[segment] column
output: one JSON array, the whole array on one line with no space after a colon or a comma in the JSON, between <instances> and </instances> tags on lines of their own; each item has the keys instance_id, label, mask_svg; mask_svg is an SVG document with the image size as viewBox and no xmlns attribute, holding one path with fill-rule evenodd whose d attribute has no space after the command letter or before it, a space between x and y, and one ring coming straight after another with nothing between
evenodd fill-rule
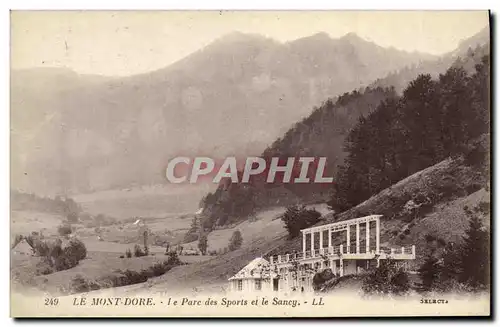
<instances>
[{"instance_id":1,"label":"column","mask_svg":"<svg viewBox=\"0 0 500 327\"><path fill-rule=\"evenodd\" d=\"M347 253L350 253L350 227L348 224L346 231L347 231L347 235L345 236L347 236L346 240L347 244L346 243L347 249Z\"/></svg>"},{"instance_id":2,"label":"column","mask_svg":"<svg viewBox=\"0 0 500 327\"><path fill-rule=\"evenodd\" d=\"M356 225L356 253L359 254L360 252L360 225L358 222Z\"/></svg>"},{"instance_id":3,"label":"column","mask_svg":"<svg viewBox=\"0 0 500 327\"><path fill-rule=\"evenodd\" d=\"M366 253L369 253L370 251L370 223L368 220L366 223Z\"/></svg>"},{"instance_id":4,"label":"column","mask_svg":"<svg viewBox=\"0 0 500 327\"><path fill-rule=\"evenodd\" d=\"M311 256L314 256L314 232L311 232Z\"/></svg>"},{"instance_id":5,"label":"column","mask_svg":"<svg viewBox=\"0 0 500 327\"><path fill-rule=\"evenodd\" d=\"M305 257L306 247L306 236L307 234L303 232L302 234L303 240L303 254Z\"/></svg>"},{"instance_id":6,"label":"column","mask_svg":"<svg viewBox=\"0 0 500 327\"><path fill-rule=\"evenodd\" d=\"M324 230L320 231L320 248L322 252L323 246L323 237L324 231L322 231Z\"/></svg>"},{"instance_id":7,"label":"column","mask_svg":"<svg viewBox=\"0 0 500 327\"><path fill-rule=\"evenodd\" d=\"M378 217L376 220L376 253L379 253L380 251L380 221Z\"/></svg>"},{"instance_id":8,"label":"column","mask_svg":"<svg viewBox=\"0 0 500 327\"><path fill-rule=\"evenodd\" d=\"M286 292L289 292L290 290L290 278L288 270L288 268L285 268L284 272L284 276L286 276L285 287Z\"/></svg>"},{"instance_id":9,"label":"column","mask_svg":"<svg viewBox=\"0 0 500 327\"><path fill-rule=\"evenodd\" d=\"M339 263L340 261L339 274L341 276L345 275L342 273L344 272L343 265L343 260L341 257Z\"/></svg>"},{"instance_id":10,"label":"column","mask_svg":"<svg viewBox=\"0 0 500 327\"><path fill-rule=\"evenodd\" d=\"M332 231L330 228L328 231L328 247L331 248L332 246Z\"/></svg>"},{"instance_id":11,"label":"column","mask_svg":"<svg viewBox=\"0 0 500 327\"><path fill-rule=\"evenodd\" d=\"M333 272L335 275L337 272L337 265L335 260L331 260L332 273Z\"/></svg>"}]
</instances>

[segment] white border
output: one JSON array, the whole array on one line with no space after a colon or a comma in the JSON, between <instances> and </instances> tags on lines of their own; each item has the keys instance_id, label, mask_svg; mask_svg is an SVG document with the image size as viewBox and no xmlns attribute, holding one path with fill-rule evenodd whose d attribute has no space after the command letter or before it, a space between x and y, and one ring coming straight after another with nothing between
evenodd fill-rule
<instances>
[{"instance_id":1,"label":"white border","mask_svg":"<svg viewBox=\"0 0 500 327\"><path fill-rule=\"evenodd\" d=\"M14 324L13 319L5 319L9 314L9 292L10 274L9 251L6 243L10 241L8 224L9 216L9 100L9 47L9 9L15 9L116 9L135 9L139 10L160 9L188 9L192 10L203 9L215 10L224 9L240 10L251 9L263 10L278 9L298 10L357 9L374 9L378 10L391 9L407 10L416 9L452 10L491 9L497 14L499 1L471 0L449 1L444 7L435 1L423 0L416 2L388 1L352 0L333 3L326 1L311 0L303 1L290 0L286 1L266 0L255 0L247 2L223 1L217 0L205 1L200 0L194 1L158 1L144 0L138 1L124 0L115 2L100 0L50 1L12 1L8 0L1 3L2 9L0 19L0 38L2 46L2 74L0 90L2 107L0 122L1 126L0 141L1 151L3 155L0 166L2 174L0 199L4 222L2 230L4 238L4 253L1 272L2 298L1 304L4 310L1 315L4 320L1 326ZM454 321L446 322L439 320L433 323L429 321L422 322L428 325L452 324ZM265 326L274 322L254 321L249 322ZM177 324L179 321L157 321L158 324ZM123 324L123 321L110 321L105 325L114 325ZM348 322L326 322L338 325L348 325ZM499 242L497 241L493 253L499 253ZM93 321L92 325L101 326L105 323ZM492 92L498 95L498 83ZM495 150L497 150L499 140L495 137ZM493 202L498 204L498 199L495 193ZM317 321L304 321L303 324L311 324ZM62 325L69 325L71 322L57 322ZM494 52L496 61L497 47L495 46ZM40 322L49 325L52 321ZM192 324L196 322L184 322L184 324ZM145 322L133 322L138 325ZM497 77L496 68L493 76ZM498 34L495 27L494 35ZM498 118L495 114L495 124ZM497 286L499 281L495 278ZM497 297L495 303L499 303Z\"/></svg>"}]
</instances>

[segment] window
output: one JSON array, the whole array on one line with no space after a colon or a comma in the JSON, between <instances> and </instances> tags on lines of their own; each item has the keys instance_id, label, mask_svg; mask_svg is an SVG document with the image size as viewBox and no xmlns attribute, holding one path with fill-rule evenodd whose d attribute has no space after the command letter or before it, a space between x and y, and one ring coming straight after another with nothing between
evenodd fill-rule
<instances>
[{"instance_id":1,"label":"window","mask_svg":"<svg viewBox=\"0 0 500 327\"><path fill-rule=\"evenodd\" d=\"M242 280L238 280L237 283L237 290L240 291L241 291L243 287L242 287L243 285Z\"/></svg>"},{"instance_id":2,"label":"window","mask_svg":"<svg viewBox=\"0 0 500 327\"><path fill-rule=\"evenodd\" d=\"M261 290L262 288L262 281L258 279L256 280L255 281L255 289L257 290Z\"/></svg>"}]
</instances>

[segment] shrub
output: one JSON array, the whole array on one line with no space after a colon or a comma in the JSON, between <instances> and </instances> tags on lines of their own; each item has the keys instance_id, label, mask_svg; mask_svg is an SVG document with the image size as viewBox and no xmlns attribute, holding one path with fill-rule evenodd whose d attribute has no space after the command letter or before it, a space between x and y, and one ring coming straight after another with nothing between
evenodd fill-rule
<instances>
[{"instance_id":1,"label":"shrub","mask_svg":"<svg viewBox=\"0 0 500 327\"><path fill-rule=\"evenodd\" d=\"M78 260L74 257L67 254L64 250L63 253L53 259L54 265L55 270L58 271L66 270L74 267L78 264Z\"/></svg>"},{"instance_id":2,"label":"shrub","mask_svg":"<svg viewBox=\"0 0 500 327\"><path fill-rule=\"evenodd\" d=\"M64 236L68 235L72 233L72 230L71 225L67 224L63 224L58 227L58 231L59 235Z\"/></svg>"},{"instance_id":3,"label":"shrub","mask_svg":"<svg viewBox=\"0 0 500 327\"><path fill-rule=\"evenodd\" d=\"M125 256L124 255L120 255L119 258L125 258Z\"/></svg>"},{"instance_id":4,"label":"shrub","mask_svg":"<svg viewBox=\"0 0 500 327\"><path fill-rule=\"evenodd\" d=\"M50 248L47 242L39 240L33 240L32 243L33 248L36 255L43 257L48 256L50 251Z\"/></svg>"},{"instance_id":5,"label":"shrub","mask_svg":"<svg viewBox=\"0 0 500 327\"><path fill-rule=\"evenodd\" d=\"M321 215L319 212L313 209L307 209L305 205L294 205L288 207L285 213L281 216L281 220L283 221L288 232L290 239L298 236L301 229L307 228L315 224L320 221Z\"/></svg>"},{"instance_id":6,"label":"shrub","mask_svg":"<svg viewBox=\"0 0 500 327\"><path fill-rule=\"evenodd\" d=\"M402 268L398 268L394 260L386 259L388 260L381 260L379 267L373 270L367 275L363 281L362 289L365 294L370 295L379 295L383 296L390 295L402 295L407 294L410 288L408 276L406 272Z\"/></svg>"},{"instance_id":7,"label":"shrub","mask_svg":"<svg viewBox=\"0 0 500 327\"><path fill-rule=\"evenodd\" d=\"M410 232L410 228L409 230L408 228L404 230L404 234L407 235L409 235L411 231Z\"/></svg>"},{"instance_id":8,"label":"shrub","mask_svg":"<svg viewBox=\"0 0 500 327\"><path fill-rule=\"evenodd\" d=\"M148 277L143 274L139 273L135 271L129 270L125 270L127 271L122 272L128 282L128 284L134 284L141 283L147 281Z\"/></svg>"},{"instance_id":9,"label":"shrub","mask_svg":"<svg viewBox=\"0 0 500 327\"><path fill-rule=\"evenodd\" d=\"M91 289L90 288L86 280L79 274L72 278L70 286L70 289L72 293L78 293L87 292Z\"/></svg>"},{"instance_id":10,"label":"shrub","mask_svg":"<svg viewBox=\"0 0 500 327\"><path fill-rule=\"evenodd\" d=\"M447 246L446 245L446 241L442 238L438 238L437 240L438 246L443 247Z\"/></svg>"},{"instance_id":11,"label":"shrub","mask_svg":"<svg viewBox=\"0 0 500 327\"><path fill-rule=\"evenodd\" d=\"M125 253L125 254L127 258L131 258L132 257L132 253L130 249L127 249Z\"/></svg>"},{"instance_id":12,"label":"shrub","mask_svg":"<svg viewBox=\"0 0 500 327\"><path fill-rule=\"evenodd\" d=\"M176 252L171 252L169 255L169 259L167 261L168 264L174 266L183 264L182 263L178 256Z\"/></svg>"},{"instance_id":13,"label":"shrub","mask_svg":"<svg viewBox=\"0 0 500 327\"><path fill-rule=\"evenodd\" d=\"M425 235L425 239L427 243L428 243L432 242L436 240L436 237L433 235L428 233L428 234Z\"/></svg>"},{"instance_id":14,"label":"shrub","mask_svg":"<svg viewBox=\"0 0 500 327\"><path fill-rule=\"evenodd\" d=\"M405 235L404 234L400 234L399 237L401 240L405 239Z\"/></svg>"},{"instance_id":15,"label":"shrub","mask_svg":"<svg viewBox=\"0 0 500 327\"><path fill-rule=\"evenodd\" d=\"M43 258L41 261L36 264L36 275L47 275L52 273L55 271L49 258Z\"/></svg>"},{"instance_id":16,"label":"shrub","mask_svg":"<svg viewBox=\"0 0 500 327\"><path fill-rule=\"evenodd\" d=\"M419 275L421 280L420 290L425 292L433 290L436 285L437 281L438 281L440 268L438 259L431 255L429 255L425 260L418 270Z\"/></svg>"},{"instance_id":17,"label":"shrub","mask_svg":"<svg viewBox=\"0 0 500 327\"><path fill-rule=\"evenodd\" d=\"M240 231L239 230L235 230L237 231L234 231L229 241L228 247L229 251L233 251L240 248L243 242L243 239Z\"/></svg>"},{"instance_id":18,"label":"shrub","mask_svg":"<svg viewBox=\"0 0 500 327\"><path fill-rule=\"evenodd\" d=\"M137 257L141 257L146 255L142 250L140 246L136 244L134 247L134 256Z\"/></svg>"},{"instance_id":19,"label":"shrub","mask_svg":"<svg viewBox=\"0 0 500 327\"><path fill-rule=\"evenodd\" d=\"M334 278L335 277L333 273L330 268L328 268L324 270L315 274L313 278L313 288L315 291L319 290L324 283Z\"/></svg>"},{"instance_id":20,"label":"shrub","mask_svg":"<svg viewBox=\"0 0 500 327\"><path fill-rule=\"evenodd\" d=\"M491 211L491 203L489 202L481 201L474 209L475 212L479 212L483 214L484 215L489 215Z\"/></svg>"},{"instance_id":21,"label":"shrub","mask_svg":"<svg viewBox=\"0 0 500 327\"><path fill-rule=\"evenodd\" d=\"M64 250L67 254L67 255L75 257L77 261L78 261L82 260L86 258L87 252L85 244L81 241L77 239L72 239L69 243L69 244Z\"/></svg>"}]
</instances>

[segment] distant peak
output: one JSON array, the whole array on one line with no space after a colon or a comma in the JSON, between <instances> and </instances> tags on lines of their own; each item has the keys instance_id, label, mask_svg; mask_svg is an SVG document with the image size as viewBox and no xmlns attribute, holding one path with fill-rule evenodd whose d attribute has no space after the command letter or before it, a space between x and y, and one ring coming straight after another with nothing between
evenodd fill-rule
<instances>
[{"instance_id":1,"label":"distant peak","mask_svg":"<svg viewBox=\"0 0 500 327\"><path fill-rule=\"evenodd\" d=\"M259 34L249 33L245 33L238 31L233 31L222 36L217 40L220 41L224 41L229 42L245 40L247 41L250 40L264 40L268 39L264 36Z\"/></svg>"},{"instance_id":2,"label":"distant peak","mask_svg":"<svg viewBox=\"0 0 500 327\"><path fill-rule=\"evenodd\" d=\"M354 32L350 32L341 37L341 40L354 41L366 41L360 37L355 33Z\"/></svg>"},{"instance_id":3,"label":"distant peak","mask_svg":"<svg viewBox=\"0 0 500 327\"><path fill-rule=\"evenodd\" d=\"M311 36L311 38L323 38L330 39L330 37L328 33L324 32L319 32Z\"/></svg>"},{"instance_id":4,"label":"distant peak","mask_svg":"<svg viewBox=\"0 0 500 327\"><path fill-rule=\"evenodd\" d=\"M303 44L304 42L308 43L313 42L313 43L320 42L328 41L332 40L329 35L325 32L318 32L318 33L308 36L297 39L290 42L290 44Z\"/></svg>"}]
</instances>

